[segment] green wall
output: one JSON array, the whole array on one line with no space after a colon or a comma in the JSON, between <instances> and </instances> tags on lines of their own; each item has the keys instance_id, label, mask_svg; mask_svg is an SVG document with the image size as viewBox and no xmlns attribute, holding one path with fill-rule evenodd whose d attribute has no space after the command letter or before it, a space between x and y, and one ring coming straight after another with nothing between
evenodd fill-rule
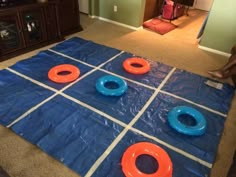
<instances>
[{"instance_id":1,"label":"green wall","mask_svg":"<svg viewBox=\"0 0 236 177\"><path fill-rule=\"evenodd\" d=\"M235 0L214 0L214 2L211 10L209 16L205 29L204 33L201 40L200 45L209 48L217 50L228 53L230 53L231 48L236 42L236 4ZM145 5L146 0L89 0L90 4L90 15L95 16L101 17L107 19L118 22L135 27L139 27L142 26L144 13ZM118 11L114 13L113 8L115 4L118 7Z\"/></svg>"},{"instance_id":2,"label":"green wall","mask_svg":"<svg viewBox=\"0 0 236 177\"><path fill-rule=\"evenodd\" d=\"M209 16L208 21L206 25L204 33L201 40L200 45L206 47L210 48L224 52L229 53L233 45L236 44L236 1L234 0L214 0L214 2L211 10Z\"/></svg>"},{"instance_id":3,"label":"green wall","mask_svg":"<svg viewBox=\"0 0 236 177\"><path fill-rule=\"evenodd\" d=\"M145 1L146 0L90 0L90 5L91 9L90 11L90 15L102 17L107 19L125 24L131 26L138 27L142 26L144 13ZM117 12L113 12L113 8L115 4L118 8Z\"/></svg>"}]
</instances>

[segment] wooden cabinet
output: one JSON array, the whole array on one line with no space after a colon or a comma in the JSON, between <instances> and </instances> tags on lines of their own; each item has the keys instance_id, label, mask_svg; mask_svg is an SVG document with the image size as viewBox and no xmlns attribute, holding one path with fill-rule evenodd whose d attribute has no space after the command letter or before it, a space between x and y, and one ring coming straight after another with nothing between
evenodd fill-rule
<instances>
[{"instance_id":1,"label":"wooden cabinet","mask_svg":"<svg viewBox=\"0 0 236 177\"><path fill-rule=\"evenodd\" d=\"M58 14L58 10L57 5L53 4L47 4L49 5L45 6L44 10L46 11L44 13L46 16L45 15L46 23L47 39L50 43L50 41L54 41L59 38L61 38L61 34L59 24Z\"/></svg>"},{"instance_id":2,"label":"wooden cabinet","mask_svg":"<svg viewBox=\"0 0 236 177\"><path fill-rule=\"evenodd\" d=\"M19 17L17 12L12 11L8 11L8 13L0 14L0 56L10 53L25 47L25 43L23 39L22 28L21 21L20 23Z\"/></svg>"},{"instance_id":3,"label":"wooden cabinet","mask_svg":"<svg viewBox=\"0 0 236 177\"><path fill-rule=\"evenodd\" d=\"M37 48L47 45L50 43L61 40L61 38L57 10L57 3L49 2L51 3L33 3L7 8L0 9L0 61Z\"/></svg>"},{"instance_id":4,"label":"wooden cabinet","mask_svg":"<svg viewBox=\"0 0 236 177\"><path fill-rule=\"evenodd\" d=\"M40 6L33 6L30 8L26 7L21 9L19 9L18 14L20 18L19 19L20 22L22 27L24 40L26 47L30 47L39 43L41 43L47 40L47 36L45 23L44 14L44 7Z\"/></svg>"},{"instance_id":5,"label":"wooden cabinet","mask_svg":"<svg viewBox=\"0 0 236 177\"><path fill-rule=\"evenodd\" d=\"M63 36L77 32L82 30L82 28L80 24L79 7L79 5L78 0L58 0L58 8L59 18L59 22L61 33Z\"/></svg>"},{"instance_id":6,"label":"wooden cabinet","mask_svg":"<svg viewBox=\"0 0 236 177\"><path fill-rule=\"evenodd\" d=\"M49 44L63 39L64 36L83 30L80 25L79 10L79 5L78 0L48 0L48 2L42 3L37 3L34 1L29 1L28 3L24 3L24 5L19 5L19 4L9 8L5 7L0 9L0 62L6 59L23 53Z\"/></svg>"}]
</instances>

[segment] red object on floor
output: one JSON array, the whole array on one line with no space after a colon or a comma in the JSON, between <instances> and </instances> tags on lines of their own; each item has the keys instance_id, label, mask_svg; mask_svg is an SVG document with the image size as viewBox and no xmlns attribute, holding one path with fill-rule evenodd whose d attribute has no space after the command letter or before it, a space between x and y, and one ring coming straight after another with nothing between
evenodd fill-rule
<instances>
[{"instance_id":1,"label":"red object on floor","mask_svg":"<svg viewBox=\"0 0 236 177\"><path fill-rule=\"evenodd\" d=\"M186 6L177 3L177 5L176 3L174 8L173 6L175 5L168 4L164 5L163 9L162 18L172 20L184 15L185 7ZM173 11L174 9L174 13Z\"/></svg>"},{"instance_id":2,"label":"red object on floor","mask_svg":"<svg viewBox=\"0 0 236 177\"><path fill-rule=\"evenodd\" d=\"M175 25L169 22L164 21L158 18L155 18L149 21L145 22L144 21L143 27L146 28L147 28L160 34L163 35L175 29L176 27Z\"/></svg>"}]
</instances>

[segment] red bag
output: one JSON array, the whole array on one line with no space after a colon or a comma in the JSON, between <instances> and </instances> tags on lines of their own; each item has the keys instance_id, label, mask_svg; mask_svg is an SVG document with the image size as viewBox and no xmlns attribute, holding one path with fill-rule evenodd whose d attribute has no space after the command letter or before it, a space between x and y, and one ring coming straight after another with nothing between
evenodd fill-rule
<instances>
[{"instance_id":1,"label":"red bag","mask_svg":"<svg viewBox=\"0 0 236 177\"><path fill-rule=\"evenodd\" d=\"M170 20L175 19L183 15L184 15L185 7L186 6L177 3L175 6L175 8L173 8L174 4L175 3L171 3L169 2L165 4L163 8L162 17L162 18ZM174 9L174 13L173 11Z\"/></svg>"}]
</instances>

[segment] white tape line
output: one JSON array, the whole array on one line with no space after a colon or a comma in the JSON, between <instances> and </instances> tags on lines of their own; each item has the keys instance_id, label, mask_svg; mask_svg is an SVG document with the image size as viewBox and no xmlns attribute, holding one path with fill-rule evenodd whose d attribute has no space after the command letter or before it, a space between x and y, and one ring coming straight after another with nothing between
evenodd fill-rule
<instances>
[{"instance_id":1,"label":"white tape line","mask_svg":"<svg viewBox=\"0 0 236 177\"><path fill-rule=\"evenodd\" d=\"M109 59L103 63L98 66L95 66L82 61L73 57L71 57L67 55L56 51L52 49L47 49L50 51L57 54L69 59L70 59L83 64L90 67L95 68L100 68L109 62L113 60L123 53L125 52L123 51L122 51Z\"/></svg>"},{"instance_id":2,"label":"white tape line","mask_svg":"<svg viewBox=\"0 0 236 177\"><path fill-rule=\"evenodd\" d=\"M61 92L57 90L42 83L22 74L9 68L7 68L5 69L17 75L38 85L54 92L56 92L53 95L44 100L33 107L31 108L27 111L17 118L12 122L5 127L9 128L18 122L23 119L28 115L34 111L38 108L52 99L60 93Z\"/></svg>"},{"instance_id":3,"label":"white tape line","mask_svg":"<svg viewBox=\"0 0 236 177\"><path fill-rule=\"evenodd\" d=\"M171 76L175 70L177 68L173 68L168 74L156 90L143 107L139 112L125 128L119 135L110 145L105 151L96 161L89 170L85 176L85 177L89 177L93 175L93 174L97 169L103 161L111 152L114 148L120 141L123 138L130 128L131 127L137 122L140 117L145 111L155 98L159 92L160 90Z\"/></svg>"},{"instance_id":4,"label":"white tape line","mask_svg":"<svg viewBox=\"0 0 236 177\"><path fill-rule=\"evenodd\" d=\"M83 102L79 101L79 100L64 93L61 93L59 94L66 98L86 108L106 118L114 122L123 127L125 127L128 125L124 123L116 118L113 117L93 107Z\"/></svg>"},{"instance_id":5,"label":"white tape line","mask_svg":"<svg viewBox=\"0 0 236 177\"><path fill-rule=\"evenodd\" d=\"M184 101L197 106L206 110L215 114L219 115L223 117L227 117L227 115L220 112L212 109L200 104L198 104L194 102L184 98L170 93L165 91L159 91L162 93L176 98Z\"/></svg>"},{"instance_id":6,"label":"white tape line","mask_svg":"<svg viewBox=\"0 0 236 177\"><path fill-rule=\"evenodd\" d=\"M115 59L115 58L123 53L123 51L120 52L120 53L112 57L104 63L101 64L97 67L96 67L92 70L88 72L79 78L75 81L69 84L59 91L38 81L31 78L16 71L11 69L12 68L7 68L5 69L13 73L38 85L45 88L55 92L55 94L51 96L35 106L30 109L17 118L12 122L8 125L5 127L9 128L15 124L19 121L21 120L29 114L31 113L38 108L49 101L53 98L67 89L76 83L80 80L84 78L90 74L94 72L105 64L105 63L110 62L110 61ZM74 58L69 58L71 59L73 59ZM69 57L65 56L66 57L68 58ZM76 61L78 61L77 59Z\"/></svg>"},{"instance_id":7,"label":"white tape line","mask_svg":"<svg viewBox=\"0 0 236 177\"><path fill-rule=\"evenodd\" d=\"M109 74L112 75L116 76L128 81L144 87L152 90L156 90L156 88L139 82L131 79L129 79L120 75L113 73L107 70L100 68L104 65L117 57L117 55L115 56L109 60L102 64L98 67L96 67L92 65L85 63L77 59L66 55L59 52L55 51L51 49L48 50L57 54L68 58L69 59L79 62L91 67L96 68L99 70ZM170 93L165 91L159 91L161 92L176 98L180 99L197 106L202 108L213 113L220 115L224 117L228 117L225 114L218 111L212 109L200 104L196 104L196 103L192 101L176 95ZM120 55L125 52L123 50L122 52L118 54L119 56Z\"/></svg>"},{"instance_id":8,"label":"white tape line","mask_svg":"<svg viewBox=\"0 0 236 177\"><path fill-rule=\"evenodd\" d=\"M115 147L123 137L124 137L128 130L126 127L118 136L110 145L105 151L96 161L89 170L86 174L85 177L89 177L93 175L93 174L97 169L100 165L110 153Z\"/></svg>"},{"instance_id":9,"label":"white tape line","mask_svg":"<svg viewBox=\"0 0 236 177\"><path fill-rule=\"evenodd\" d=\"M29 77L15 71L9 68L5 68L11 72L16 74L23 78L29 80L34 83L50 90L56 92L56 94L55 94L50 97L29 110L23 114L10 124L7 126L8 128L15 124L16 123L35 110L43 104L47 102L59 94L91 110L95 112L124 127L127 127L127 132L130 126L132 130L132 127L129 125L127 125L121 121L118 120L102 112L71 97L62 93L65 90L77 82L98 69L104 72L117 76L134 83L145 87L153 90L156 88L137 82L132 80L118 75L110 72L103 69L99 69L102 66L106 64L107 63L104 63L97 67L95 67L86 63L83 64L85 64L89 66L94 68L94 69L84 75L74 82L70 84L65 87L60 91L57 91L57 90L42 83L32 79ZM153 139L158 142L174 150L179 153L204 165L210 168L211 168L212 165L187 153L164 142L156 138L152 138L153 137L147 134L143 136L145 136ZM166 91L162 91L159 89L163 87L160 84L158 91L160 91L160 92L171 96L185 101L207 110L216 114L226 117L227 115L224 114L204 106L199 104L197 104L187 99L178 96L167 92ZM108 62L114 59L123 52L122 52L115 56L113 57L107 61L105 62ZM80 61L71 57L69 57L70 59L83 63L83 62ZM146 134L144 133L140 131L138 131L142 133L139 134ZM56 53L61 55L61 53L55 52ZM64 55L62 56L64 56L68 58L68 56ZM133 120L135 122L136 122L134 118ZM105 151L108 152L110 151Z\"/></svg>"},{"instance_id":10,"label":"white tape line","mask_svg":"<svg viewBox=\"0 0 236 177\"><path fill-rule=\"evenodd\" d=\"M153 90L157 89L156 88L142 83L134 80L132 80L122 76L111 72L103 69L99 69L99 70L109 74L112 75L119 77L132 83L134 83L140 86L142 86L149 89Z\"/></svg>"},{"instance_id":11,"label":"white tape line","mask_svg":"<svg viewBox=\"0 0 236 177\"><path fill-rule=\"evenodd\" d=\"M88 75L94 71L92 70L85 74L74 82L73 82L65 87L59 91L38 81L31 78L20 73L9 68L7 68L5 69L27 80L31 81L31 82L36 84L42 87L52 91L56 93L54 94L43 101L30 109L17 118L12 122L8 125L5 127L9 128L21 120L34 111L38 108L52 99L59 94L63 93L61 92L63 91L74 84ZM95 68L94 70L96 70Z\"/></svg>"},{"instance_id":12,"label":"white tape line","mask_svg":"<svg viewBox=\"0 0 236 177\"><path fill-rule=\"evenodd\" d=\"M153 136L147 134L135 128L132 127L129 129L139 134L143 135L143 136L153 140L176 152L186 157L203 165L204 166L209 167L207 168L212 168L212 164L201 159L184 151L169 144L164 141L161 140Z\"/></svg>"},{"instance_id":13,"label":"white tape line","mask_svg":"<svg viewBox=\"0 0 236 177\"><path fill-rule=\"evenodd\" d=\"M121 135L123 134L120 134L121 139L127 132L130 129L148 138L152 139L157 142L164 145L169 148L185 156L202 164L210 168L212 165L202 160L175 147L158 139L132 127L105 113L99 110L76 99L57 90L31 78L20 73L9 68L5 68L9 71L17 75L30 81L34 83L50 90L56 92L56 93L42 102L37 105L33 107L29 110L23 114L10 124L7 126L8 128L12 126L24 118L35 110L41 106L45 103L49 101L57 95L59 94L72 101L102 116L112 121L125 128L126 128L126 131L122 132L125 133L122 137ZM113 147L110 147L106 152L105 150L105 154L109 155L110 152L108 150ZM102 160L103 162L102 158L107 157L105 156L103 157L101 157L98 161ZM160 87L157 90L161 91L160 90L162 86L158 86ZM94 165L94 172L98 166L96 168ZM91 73L85 73L88 75ZM134 121L133 125L135 123ZM115 145L117 144L112 144Z\"/></svg>"},{"instance_id":14,"label":"white tape line","mask_svg":"<svg viewBox=\"0 0 236 177\"><path fill-rule=\"evenodd\" d=\"M54 94L38 104L30 109L19 117L12 122L8 125L5 127L9 128L18 122L23 119L28 115L34 111L38 108L52 99L59 94L57 93Z\"/></svg>"},{"instance_id":15,"label":"white tape line","mask_svg":"<svg viewBox=\"0 0 236 177\"><path fill-rule=\"evenodd\" d=\"M51 87L46 85L46 84L40 82L29 77L14 70L10 68L6 68L6 70L7 70L25 79L31 81L31 82L36 84L40 86L45 88L54 92L58 92L59 91Z\"/></svg>"},{"instance_id":16,"label":"white tape line","mask_svg":"<svg viewBox=\"0 0 236 177\"><path fill-rule=\"evenodd\" d=\"M95 112L100 115L105 117L110 120L124 127L125 127L128 125L109 115L101 111L78 100L66 94L61 92L65 89L63 89L59 91L38 81L31 78L20 73L9 68L5 68L9 71L17 75L38 85L55 92L56 93L42 102L33 107L29 110L16 119L16 120L7 126L8 128L15 124L16 123L21 120L26 116L38 108L43 104L49 101L54 97L59 94L64 97L86 108L90 109L90 110ZM89 75L91 71L92 72L94 71L92 70L89 72L87 73L77 80L78 82L78 80L83 78L86 77L86 74Z\"/></svg>"},{"instance_id":17,"label":"white tape line","mask_svg":"<svg viewBox=\"0 0 236 177\"><path fill-rule=\"evenodd\" d=\"M55 51L51 49L48 50L57 54L67 58L78 62L83 63L83 64L93 68L97 68L99 70L112 75L119 77L125 80L129 81L138 85L140 85L147 88L154 90L157 88L149 86L145 84L143 84L141 83L127 78L120 75L116 74L104 69L101 69L101 67L105 65L107 63L111 61L123 53L125 52L123 51L113 57L107 61L103 63L97 67L86 63L80 60L73 57L68 56L62 53Z\"/></svg>"},{"instance_id":18,"label":"white tape line","mask_svg":"<svg viewBox=\"0 0 236 177\"><path fill-rule=\"evenodd\" d=\"M64 57L69 59L83 64L90 67L95 68L93 65L87 63L77 59L64 54L56 51L52 49L49 49L47 50L56 54Z\"/></svg>"},{"instance_id":19,"label":"white tape line","mask_svg":"<svg viewBox=\"0 0 236 177\"><path fill-rule=\"evenodd\" d=\"M92 68L95 68L90 71L86 73L82 76L76 80L76 81L69 84L62 89L60 90L63 91L64 91L76 83L80 80L81 80L87 76L91 74L97 70L104 65L105 65L105 63L109 62L115 59L115 58L123 53L123 51L118 54L112 57L107 61L104 63L103 63L96 67L92 66ZM79 60L75 59L76 61L81 62Z\"/></svg>"},{"instance_id":20,"label":"white tape line","mask_svg":"<svg viewBox=\"0 0 236 177\"><path fill-rule=\"evenodd\" d=\"M126 134L129 129L143 136L153 140L160 144L161 144L178 153L203 165L209 168L213 167L211 166L213 165L209 163L186 152L171 145L157 138L147 134L122 122L115 118L95 108L80 101L74 98L63 93L61 93L61 95L70 100L92 111L110 120L127 129L128 130L122 132ZM104 153L108 155L109 155L109 149L110 149L117 144L113 143L115 144L111 144ZM104 160L107 157L105 156L100 156L100 157L97 161L99 162ZM95 166L93 166L94 171L96 170L99 164L98 162ZM120 133L119 137L122 138L121 134ZM90 172L91 173L93 170L90 171Z\"/></svg>"}]
</instances>

